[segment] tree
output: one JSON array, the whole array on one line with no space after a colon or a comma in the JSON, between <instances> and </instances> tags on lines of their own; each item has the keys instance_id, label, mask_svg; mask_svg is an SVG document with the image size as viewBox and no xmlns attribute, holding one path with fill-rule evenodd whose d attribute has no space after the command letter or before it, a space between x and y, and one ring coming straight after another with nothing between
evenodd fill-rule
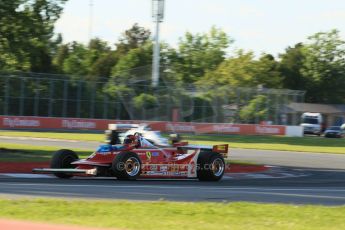
<instances>
[{"instance_id":1,"label":"tree","mask_svg":"<svg viewBox=\"0 0 345 230\"><path fill-rule=\"evenodd\" d=\"M255 85L253 86L262 86L266 88L281 88L282 86L282 78L281 74L279 70L279 64L274 58L271 54L262 54L258 61L255 61L255 72L254 74L253 81Z\"/></svg>"},{"instance_id":2,"label":"tree","mask_svg":"<svg viewBox=\"0 0 345 230\"><path fill-rule=\"evenodd\" d=\"M107 42L103 41L98 38L90 40L87 51L85 62L87 66L89 66L87 77L87 80L96 81L106 81L105 77L109 79L112 67L117 63L117 59L114 53L108 45Z\"/></svg>"},{"instance_id":3,"label":"tree","mask_svg":"<svg viewBox=\"0 0 345 230\"><path fill-rule=\"evenodd\" d=\"M305 60L304 51L303 53L304 46L302 43L298 43L293 47L288 47L285 52L284 54L280 54L280 58L281 60L279 66L280 71L283 77L283 88L299 90L305 90L306 88L307 80L303 75L301 71L303 67Z\"/></svg>"},{"instance_id":4,"label":"tree","mask_svg":"<svg viewBox=\"0 0 345 230\"><path fill-rule=\"evenodd\" d=\"M110 52L105 53L98 58L92 65L88 75L89 75L89 79L90 79L94 81L100 80L98 81L106 81L110 78L112 69L116 64L118 62L118 58L114 51L110 51Z\"/></svg>"},{"instance_id":5,"label":"tree","mask_svg":"<svg viewBox=\"0 0 345 230\"><path fill-rule=\"evenodd\" d=\"M136 109L141 109L139 110L146 109L151 109L157 106L157 100L154 96L149 94L142 93L134 98L133 97L133 102Z\"/></svg>"},{"instance_id":6,"label":"tree","mask_svg":"<svg viewBox=\"0 0 345 230\"><path fill-rule=\"evenodd\" d=\"M151 34L150 30L144 28L135 23L132 27L124 32L117 43L115 44L116 46L116 51L119 55L123 55L127 53L132 49L135 49L140 47L147 43L149 41Z\"/></svg>"},{"instance_id":7,"label":"tree","mask_svg":"<svg viewBox=\"0 0 345 230\"><path fill-rule=\"evenodd\" d=\"M0 70L28 70L36 72L47 72L52 71L52 64L51 58L56 48L57 44L61 42L61 36L54 37L54 23L59 17L62 11L62 5L67 0L34 0L30 1L20 0L4 0L0 2L0 61Z\"/></svg>"},{"instance_id":8,"label":"tree","mask_svg":"<svg viewBox=\"0 0 345 230\"><path fill-rule=\"evenodd\" d=\"M64 73L68 74L72 77L71 78L75 80L79 80L88 74L90 66L87 64L90 64L85 61L87 59L88 51L86 47L83 44L75 42L73 42L67 46L69 46L69 53L68 57L64 60L63 65L63 69Z\"/></svg>"},{"instance_id":9,"label":"tree","mask_svg":"<svg viewBox=\"0 0 345 230\"><path fill-rule=\"evenodd\" d=\"M268 119L269 115L269 110L267 102L267 97L263 95L259 95L253 98L246 106L242 107L242 108L239 113L239 116L242 121L246 123L258 123L259 121L263 121Z\"/></svg>"},{"instance_id":10,"label":"tree","mask_svg":"<svg viewBox=\"0 0 345 230\"><path fill-rule=\"evenodd\" d=\"M331 103L345 103L345 42L341 39L337 30L333 30L329 32L321 32L309 37L308 42L303 50L305 58L302 70L301 69L303 75L307 81L306 87L307 91L306 98L307 102Z\"/></svg>"},{"instance_id":11,"label":"tree","mask_svg":"<svg viewBox=\"0 0 345 230\"><path fill-rule=\"evenodd\" d=\"M75 42L60 45L58 48L53 60L53 62L55 69L58 73L63 73L68 74L74 76L73 78L96 82L97 81L107 81L111 74L111 70L118 60L118 59L114 51L108 46L107 42L103 41L99 38L95 38L90 40L88 46Z\"/></svg>"},{"instance_id":12,"label":"tree","mask_svg":"<svg viewBox=\"0 0 345 230\"><path fill-rule=\"evenodd\" d=\"M55 54L53 58L53 64L55 71L53 72L58 73L63 73L64 70L63 69L64 62L68 57L70 53L69 45L67 44L63 44L59 45Z\"/></svg>"},{"instance_id":13,"label":"tree","mask_svg":"<svg viewBox=\"0 0 345 230\"><path fill-rule=\"evenodd\" d=\"M134 82L136 77L140 79L137 80L150 80L144 75L150 74L150 67L147 70L146 66L151 66L152 60L152 43L148 43L140 47L132 49L118 61L118 63L113 67L112 72L112 80L118 81L127 82L132 79Z\"/></svg>"},{"instance_id":14,"label":"tree","mask_svg":"<svg viewBox=\"0 0 345 230\"><path fill-rule=\"evenodd\" d=\"M259 85L263 86L267 88L280 88L282 79L280 73L278 69L278 63L274 59L272 55L264 54L257 60L254 59L254 54L251 52L244 52L243 50L239 50L234 57L231 57L221 63L216 70L208 72L208 73L196 83L201 87L204 85L215 87L217 86L240 87L256 87Z\"/></svg>"},{"instance_id":15,"label":"tree","mask_svg":"<svg viewBox=\"0 0 345 230\"><path fill-rule=\"evenodd\" d=\"M193 83L199 79L208 71L216 69L219 64L225 59L226 49L232 41L222 30L212 27L208 33L192 35L189 31L185 34L184 38L180 39L177 52L177 57L176 55L175 60L171 60L171 67L173 71L176 75L176 79L185 83Z\"/></svg>"}]
</instances>

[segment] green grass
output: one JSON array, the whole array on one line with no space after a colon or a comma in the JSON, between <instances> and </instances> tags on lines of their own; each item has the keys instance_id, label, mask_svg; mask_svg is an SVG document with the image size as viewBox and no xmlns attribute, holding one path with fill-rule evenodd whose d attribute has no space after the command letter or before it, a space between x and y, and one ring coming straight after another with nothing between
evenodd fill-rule
<instances>
[{"instance_id":1,"label":"green grass","mask_svg":"<svg viewBox=\"0 0 345 230\"><path fill-rule=\"evenodd\" d=\"M261 230L266 229L278 229L282 230L289 229L297 230L338 229L345 229L345 206L339 207L311 206L304 206L273 204L261 204L240 202L232 203L199 203L167 202L163 201L153 202L105 201L65 200L57 199L0 199L0 217L4 218L37 221L43 222L84 226L127 229L132 230L140 229L145 230L172 230L179 229L208 230L229 229L233 230L242 229L248 230L253 229Z\"/></svg>"},{"instance_id":2,"label":"green grass","mask_svg":"<svg viewBox=\"0 0 345 230\"><path fill-rule=\"evenodd\" d=\"M59 147L41 146L35 146L19 144L1 143L0 152L0 162L43 162L50 161L53 153L59 149ZM76 151L81 158L88 157L91 153L91 151L87 151L79 149L72 149Z\"/></svg>"},{"instance_id":3,"label":"green grass","mask_svg":"<svg viewBox=\"0 0 345 230\"><path fill-rule=\"evenodd\" d=\"M211 145L221 143L229 143L231 148L245 148L252 149L271 150L294 151L312 152L345 154L345 138L338 139L332 138L321 138L312 136L302 137L267 136L252 136L230 135L223 136L213 135L182 135L185 139L191 143L204 144ZM104 134L72 133L64 133L42 132L32 132L10 131L0 131L0 135L16 137L17 136L36 137L43 138L66 139L70 140L93 141L104 141Z\"/></svg>"}]
</instances>

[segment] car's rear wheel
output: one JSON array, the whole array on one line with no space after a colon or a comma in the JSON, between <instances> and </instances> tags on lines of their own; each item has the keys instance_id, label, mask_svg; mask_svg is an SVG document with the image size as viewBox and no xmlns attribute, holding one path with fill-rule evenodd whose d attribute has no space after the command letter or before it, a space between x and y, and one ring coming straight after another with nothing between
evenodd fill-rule
<instances>
[{"instance_id":1,"label":"car's rear wheel","mask_svg":"<svg viewBox=\"0 0 345 230\"><path fill-rule=\"evenodd\" d=\"M117 155L114 159L112 163L112 169L117 179L122 180L135 180L140 176L141 172L141 161L137 154L132 152L122 152Z\"/></svg>"},{"instance_id":2,"label":"car's rear wheel","mask_svg":"<svg viewBox=\"0 0 345 230\"><path fill-rule=\"evenodd\" d=\"M80 158L78 156L74 151L66 149L61 149L54 153L52 158L50 167L52 168L59 169L67 169L74 168L77 166L70 164ZM73 174L67 173L54 173L55 176L60 178L67 179L73 177Z\"/></svg>"},{"instance_id":3,"label":"car's rear wheel","mask_svg":"<svg viewBox=\"0 0 345 230\"><path fill-rule=\"evenodd\" d=\"M198 158L198 163L197 176L200 181L218 181L223 177L225 170L225 162L223 158L219 153L209 152L201 152Z\"/></svg>"}]
</instances>

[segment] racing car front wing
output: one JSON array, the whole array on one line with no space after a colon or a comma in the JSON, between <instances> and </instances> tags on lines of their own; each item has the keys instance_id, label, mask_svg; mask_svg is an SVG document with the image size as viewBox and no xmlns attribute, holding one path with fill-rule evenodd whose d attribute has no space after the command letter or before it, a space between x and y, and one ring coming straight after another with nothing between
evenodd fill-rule
<instances>
[{"instance_id":1,"label":"racing car front wing","mask_svg":"<svg viewBox=\"0 0 345 230\"><path fill-rule=\"evenodd\" d=\"M52 168L34 168L33 170L32 168L32 172L43 173L65 173L78 174L95 175L97 174L97 170L96 168L90 169L70 169Z\"/></svg>"}]
</instances>

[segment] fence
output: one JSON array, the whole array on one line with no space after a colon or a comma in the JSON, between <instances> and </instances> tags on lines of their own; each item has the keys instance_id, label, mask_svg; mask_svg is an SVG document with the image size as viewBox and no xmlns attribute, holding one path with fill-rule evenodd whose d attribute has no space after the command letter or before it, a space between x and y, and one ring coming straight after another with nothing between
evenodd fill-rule
<instances>
[{"instance_id":1,"label":"fence","mask_svg":"<svg viewBox=\"0 0 345 230\"><path fill-rule=\"evenodd\" d=\"M221 87L215 88L203 86L199 87L182 85L168 80L169 76L163 77L158 88L152 88L149 80L150 74L140 70L132 72L135 76L122 81L103 79L98 81L90 80L84 80L80 77L50 74L26 73L0 73L0 115L22 116L60 117L130 120L172 121L227 123L260 123L264 121L273 124L294 125L299 123L298 114L287 113L285 106L292 102L304 102L304 91L279 89L251 88L241 88Z\"/></svg>"}]
</instances>

